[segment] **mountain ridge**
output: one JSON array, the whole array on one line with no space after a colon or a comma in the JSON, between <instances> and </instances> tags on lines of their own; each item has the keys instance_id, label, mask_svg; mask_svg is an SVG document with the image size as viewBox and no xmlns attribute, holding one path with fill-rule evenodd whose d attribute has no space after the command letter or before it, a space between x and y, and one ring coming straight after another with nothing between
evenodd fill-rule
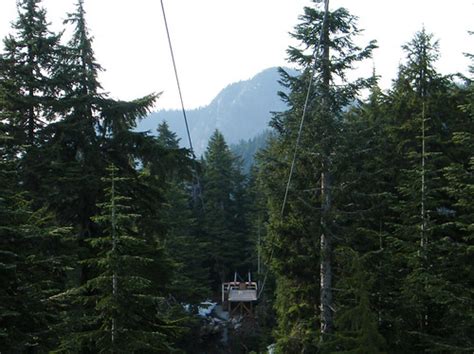
<instances>
[{"instance_id":1,"label":"mountain ridge","mask_svg":"<svg viewBox=\"0 0 474 354\"><path fill-rule=\"evenodd\" d=\"M250 79L231 83L221 90L208 105L193 109L187 110L187 118L195 152L198 157L205 151L210 136L217 128L223 134L228 144L237 144L242 140L248 140L260 134L268 128L268 123L271 117L271 112L285 111L286 105L277 94L284 89L279 83L280 76L277 67L272 67L262 71ZM185 124L183 120L181 110L168 110L155 111L137 124L137 131L149 131L154 134L159 123L166 120L171 130L175 132L181 140L181 146L189 147ZM292 73L293 70L285 68Z\"/></svg>"}]
</instances>

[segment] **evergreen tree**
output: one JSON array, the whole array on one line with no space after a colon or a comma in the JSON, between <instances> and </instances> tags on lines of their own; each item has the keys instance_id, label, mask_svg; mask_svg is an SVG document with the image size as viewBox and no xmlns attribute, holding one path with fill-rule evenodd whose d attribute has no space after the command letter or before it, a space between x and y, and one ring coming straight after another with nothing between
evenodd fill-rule
<instances>
[{"instance_id":1,"label":"evergreen tree","mask_svg":"<svg viewBox=\"0 0 474 354\"><path fill-rule=\"evenodd\" d=\"M9 118L9 122L15 129L15 137L18 144L28 144L32 145L37 143L37 133L44 125L46 121L50 120L54 117L52 109L56 88L52 75L52 69L58 54L60 37L49 30L46 18L46 11L40 7L41 0L21 0L17 2L18 12L18 20L12 24L16 34L4 38L4 52L0 58L0 81L5 90L9 103L8 108L12 113Z\"/></svg>"},{"instance_id":2,"label":"evergreen tree","mask_svg":"<svg viewBox=\"0 0 474 354\"><path fill-rule=\"evenodd\" d=\"M378 87L377 78L374 72L370 94L367 100L356 104L346 113L342 148L337 157L342 188L338 205L340 210L338 225L343 234L339 241L343 254L351 254L361 259L357 277L371 279L363 285L369 296L367 306L363 306L356 311L366 310L365 318L371 318L375 313L377 321L373 336L378 337L377 328L383 336L387 336L385 329L393 330L390 314L397 309L395 299L396 293L393 289L399 282L394 271L396 265L387 247L393 216L392 206L395 199L395 189L393 177L397 175L397 167L393 162L395 149L387 139L387 126L388 122L385 104L387 98ZM341 319L351 317L353 303L352 288L341 292L336 300L337 311L335 315L336 327L336 337L346 330ZM346 262L339 265L336 270L336 289L345 288L352 272L346 268L351 269L356 266ZM362 350L359 345L351 350ZM346 349L351 349L345 343Z\"/></svg>"},{"instance_id":3,"label":"evergreen tree","mask_svg":"<svg viewBox=\"0 0 474 354\"><path fill-rule=\"evenodd\" d=\"M158 243L163 227L158 216L162 184L154 185L162 169L174 168L186 159L184 153L172 155L165 153L152 137L132 131L137 119L145 115L158 96L154 94L129 102L112 100L102 93L97 77L100 67L95 60L92 48L92 40L86 25L83 2L78 0L76 10L65 22L74 26L73 36L70 42L56 51L53 59L43 71L55 86L47 86L49 97L44 94L37 98L39 117L47 118L55 114L60 118L40 130L35 130L35 146L22 155L21 164L28 167L23 173L29 183L29 175L35 176L32 196L35 206L46 206L57 215L61 224L73 224L77 239L73 249L81 259L94 257L95 251L83 240L104 233L103 226L91 218L97 211L96 202L104 198L101 188L101 177L105 175L105 166L113 160L133 182L127 185L127 194L134 199L132 210L141 216L135 220L136 226L140 228L145 239L154 244ZM2 92L8 93L8 104L2 105L2 112L11 122L5 129L10 133L18 130L13 119L18 116L14 108L15 97L11 96L12 91L6 78L2 83ZM81 269L76 269L71 274L71 281L76 287L78 282L84 286L94 279L97 270L86 262L81 262ZM82 315L82 303L68 309L64 323L71 324L70 320ZM168 273L150 275L154 285L168 283ZM25 26L35 26L32 18L21 17ZM87 325L79 321L75 330L80 331L87 330ZM139 166L150 166L148 173L139 172ZM164 257L157 257L156 262L164 261ZM182 164L182 170L188 167L187 162ZM17 147L25 142L18 139ZM12 52L17 48L12 45ZM177 155L179 160L173 160ZM10 61L15 64L16 59Z\"/></svg>"},{"instance_id":4,"label":"evergreen tree","mask_svg":"<svg viewBox=\"0 0 474 354\"><path fill-rule=\"evenodd\" d=\"M359 61L370 56L375 44L371 43L362 49L353 44L353 37L359 33L355 18L342 8L326 13L316 6L306 8L300 24L295 27L294 37L301 42L301 48L290 47L288 51L290 61L301 65L304 70L300 77L293 77L283 72L282 81L291 90L289 95L281 95L290 107L289 111L275 115L271 123L277 134L276 138L271 140L268 150L264 156L263 173L266 178L270 204L270 238L273 250L273 267L277 275L277 312L279 317L278 346L283 352L317 351L320 339L319 333L328 334L333 331L333 307L332 290L334 235L342 236L337 224L340 218L338 210L341 177L338 173L343 111L354 99L359 88L367 86L368 81L364 80L349 83L346 78L346 71ZM289 196L283 219L281 219L281 205L293 146L297 135L310 75L314 75L305 128L302 135ZM313 72L305 67L312 63L313 53L320 51ZM314 301L318 295L320 300Z\"/></svg>"},{"instance_id":5,"label":"evergreen tree","mask_svg":"<svg viewBox=\"0 0 474 354\"><path fill-rule=\"evenodd\" d=\"M445 245L441 241L443 232L439 227L445 217L440 211L442 206L446 205L447 197L442 191L443 180L441 176L441 171L447 160L444 147L448 139L446 132L449 128L451 117L456 110L448 98L450 88L447 79L440 76L433 67L438 55L437 42L423 29L403 48L407 54L407 63L401 66L399 76L389 97L390 134L396 153L393 159L399 171L394 177L396 199L392 206L394 217L392 224L393 233L388 246L402 271L398 273L400 297L396 300L399 335L405 331L403 342L405 351L425 350L431 347L426 338L442 333L439 329L444 326L437 322L443 317L444 305L443 294L432 289L442 290L443 286L440 282L438 264L433 260L443 256Z\"/></svg>"},{"instance_id":6,"label":"evergreen tree","mask_svg":"<svg viewBox=\"0 0 474 354\"><path fill-rule=\"evenodd\" d=\"M169 170L164 191L164 223L167 229L166 236L166 249L175 262L176 266L171 293L178 301L193 304L198 304L209 295L209 288L208 269L204 268L206 248L206 244L198 228L198 224L192 206L192 187L189 180L190 175L184 176L176 170ZM157 140L160 145L174 153L179 153L179 140L174 132L170 131L167 123L163 122L157 128L158 133Z\"/></svg>"},{"instance_id":7,"label":"evergreen tree","mask_svg":"<svg viewBox=\"0 0 474 354\"><path fill-rule=\"evenodd\" d=\"M103 174L105 167L97 133L101 115L101 102L104 98L97 76L102 69L96 60L92 47L93 41L88 29L82 0L77 0L76 11L68 15L64 23L73 27L72 37L66 45L62 47L61 55L55 63L54 78L61 90L61 97L56 104L56 108L64 119L54 123L48 127L48 132L53 138L46 141L44 146L45 154L52 157L53 162L44 173L50 173L49 180L53 181L54 189L49 185L44 185L49 192L46 202L54 209L58 211L64 220L68 220L73 223L80 238L87 237L94 233L93 224L90 219L96 212L96 199L100 191L100 178ZM59 174L62 178L56 179Z\"/></svg>"},{"instance_id":8,"label":"evergreen tree","mask_svg":"<svg viewBox=\"0 0 474 354\"><path fill-rule=\"evenodd\" d=\"M338 255L341 259L341 264L344 264L344 274L340 274L340 281L338 285L338 289L342 290L347 298L339 304L338 309L339 314L336 318L336 325L338 329L336 333L328 342L323 345L323 351L333 353L357 353L361 354L366 353L376 354L383 353L383 349L386 344L384 339L378 331L378 321L376 313L370 307L370 294L369 292L372 287L372 282L368 275L364 261L369 253L362 258L356 252L349 248L342 248L338 250Z\"/></svg>"},{"instance_id":9,"label":"evergreen tree","mask_svg":"<svg viewBox=\"0 0 474 354\"><path fill-rule=\"evenodd\" d=\"M165 121L164 121L158 125L157 132L158 134L157 139L159 144L164 147L168 149L179 149L179 144L180 140L175 133L170 130L167 122Z\"/></svg>"},{"instance_id":10,"label":"evergreen tree","mask_svg":"<svg viewBox=\"0 0 474 354\"><path fill-rule=\"evenodd\" d=\"M76 11L70 14L64 23L73 26L72 38L67 45L62 48L61 55L54 65L54 79L60 90L61 95L55 103L55 108L64 118L49 125L45 131L41 148L41 154L51 161L48 165L43 162L36 166L37 173L46 177L39 198L43 198L43 202L58 213L63 220L68 220L73 223L80 238L88 237L97 230L90 217L96 213L96 202L102 193L100 187L100 178L104 176L106 164L113 162L123 170L136 177L138 161L142 162L146 159L155 159L159 149L151 137L132 131L136 124L136 120L146 115L158 97L155 93L130 102L111 100L103 91L97 77L102 68L96 61L93 49L93 40L87 28L86 15L82 0L77 0Z\"/></svg>"},{"instance_id":11,"label":"evergreen tree","mask_svg":"<svg viewBox=\"0 0 474 354\"><path fill-rule=\"evenodd\" d=\"M53 216L44 210L34 210L28 194L22 191L19 175L17 170L18 160L11 157L8 140L13 139L2 132L0 136L0 275L2 286L0 293L0 347L7 352L44 352L54 347L57 340L57 327L61 320L60 311L53 299L56 294L64 290L67 269L71 262L66 246L69 229L57 227Z\"/></svg>"},{"instance_id":12,"label":"evergreen tree","mask_svg":"<svg viewBox=\"0 0 474 354\"><path fill-rule=\"evenodd\" d=\"M118 169L113 165L108 168L110 176L104 180L108 185L106 189L106 201L98 206L102 212L94 219L104 227L102 234L87 240L95 251L94 257L83 261L94 270L94 276L79 287L69 291L64 296L74 302L78 302L83 306L84 314L80 319L73 319L73 333L64 337L61 349L67 351L85 348L93 352L171 352L170 337L175 330L165 320L159 312L160 296L164 291L161 285L167 282L167 262L163 255L163 251L155 240L144 237L137 228L135 221L139 215L131 213L131 198L125 196L121 190L126 179L122 178Z\"/></svg>"},{"instance_id":13,"label":"evergreen tree","mask_svg":"<svg viewBox=\"0 0 474 354\"><path fill-rule=\"evenodd\" d=\"M56 118L54 109L57 87L52 77L53 65L59 54L59 46L60 36L53 33L48 29L49 24L46 19L46 11L40 6L41 0L22 0L17 2L18 18L13 24L14 34L4 38L4 51L0 56L0 85L5 96L5 104L2 108L9 136L13 138L7 143L11 146L21 147L26 152L18 166L21 171L22 182L27 190L35 193L39 188L40 179L32 166L43 158L37 148L40 141L39 135L46 123ZM34 208L38 208L40 204L35 202Z\"/></svg>"},{"instance_id":14,"label":"evergreen tree","mask_svg":"<svg viewBox=\"0 0 474 354\"><path fill-rule=\"evenodd\" d=\"M464 155L462 159L452 162L443 169L444 177L447 182L444 188L452 202L449 208L443 209L451 216L443 223L444 237L440 240L444 245L445 251L442 258L438 256L439 268L438 276L442 279L441 286L436 291L439 298L438 302L443 303L442 324L443 328L438 328L439 337L431 341L436 343L434 348L448 351L469 352L474 346L474 327L474 298L473 294L474 284L474 271L472 262L474 241L473 236L474 214L472 202L474 195L474 183L473 179L474 161L472 154L474 147L474 134L472 130L453 133L452 140L459 153L458 158ZM472 128L472 115L470 116Z\"/></svg>"},{"instance_id":15,"label":"evergreen tree","mask_svg":"<svg viewBox=\"0 0 474 354\"><path fill-rule=\"evenodd\" d=\"M249 244L250 242L249 262L252 266L259 288L259 302L255 309L255 313L258 320L256 329L259 339L259 350L265 350L268 346L274 342L272 331L276 323L276 315L273 306L275 298L275 280L272 274L268 272L268 266L264 261L264 241L267 237L268 213L266 196L264 192L264 182L259 174L258 167L254 165L251 169L246 186L246 217L249 228Z\"/></svg>"},{"instance_id":16,"label":"evergreen tree","mask_svg":"<svg viewBox=\"0 0 474 354\"><path fill-rule=\"evenodd\" d=\"M459 106L461 111L451 118L452 133L450 137L451 144L449 154L451 158L449 164L443 168L443 175L445 182L443 189L450 199L450 203L440 208L448 217L443 220L442 227L444 236L440 241L446 245L443 257L437 257L442 261L440 274L444 282L441 291L445 294L444 299L446 306L446 310L443 314L443 324L447 327L444 331L442 338L436 338L437 348L448 351L468 352L474 347L473 326L474 307L473 298L474 271L471 260L474 242L473 237L474 214L472 202L474 194L473 170L474 166L474 132L473 128L474 112L474 81L472 77L466 80L467 85L466 90L461 90L461 96L464 102ZM470 74L474 74L474 65L470 65ZM473 60L473 55L466 55ZM455 96L450 99L456 101Z\"/></svg>"},{"instance_id":17,"label":"evergreen tree","mask_svg":"<svg viewBox=\"0 0 474 354\"><path fill-rule=\"evenodd\" d=\"M241 173L239 160L232 154L222 135L219 131L215 131L210 140L204 156L203 191L203 197L205 206L204 213L204 230L209 247L206 252L212 280L216 287L222 282L226 281L232 276L234 271L245 274L249 270L246 261L248 257L248 248L247 229L243 207L244 189L244 178Z\"/></svg>"}]
</instances>

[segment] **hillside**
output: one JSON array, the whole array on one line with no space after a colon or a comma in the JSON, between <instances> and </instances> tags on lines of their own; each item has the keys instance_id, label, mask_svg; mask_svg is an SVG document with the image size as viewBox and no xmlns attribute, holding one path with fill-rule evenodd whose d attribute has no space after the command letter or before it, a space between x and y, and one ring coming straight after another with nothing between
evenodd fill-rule
<instances>
[{"instance_id":1,"label":"hillside","mask_svg":"<svg viewBox=\"0 0 474 354\"><path fill-rule=\"evenodd\" d=\"M266 146L266 142L270 135L270 130L265 130L252 138L245 140L241 140L236 144L231 144L230 147L231 151L236 155L241 157L243 163L242 165L242 169L244 173L248 173L254 163L255 159L255 155L258 151Z\"/></svg>"},{"instance_id":2,"label":"hillside","mask_svg":"<svg viewBox=\"0 0 474 354\"><path fill-rule=\"evenodd\" d=\"M278 68L269 68L259 73L251 79L230 84L215 97L209 105L187 111L191 135L197 156L201 155L205 150L210 136L215 129L221 130L228 144L237 144L242 140L248 140L263 132L267 127L272 111L281 111L285 109L285 105L276 94L283 89L278 82L279 78ZM137 129L139 131L149 131L154 133L159 123L166 119L172 131L176 132L181 139L183 146L188 146L187 138L181 110L162 110L151 114L139 123Z\"/></svg>"}]
</instances>

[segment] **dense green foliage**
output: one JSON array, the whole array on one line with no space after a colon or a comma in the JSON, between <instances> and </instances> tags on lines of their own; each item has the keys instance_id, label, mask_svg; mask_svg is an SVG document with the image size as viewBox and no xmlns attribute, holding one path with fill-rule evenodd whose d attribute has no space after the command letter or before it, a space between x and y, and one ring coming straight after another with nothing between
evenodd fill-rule
<instances>
[{"instance_id":1,"label":"dense green foliage","mask_svg":"<svg viewBox=\"0 0 474 354\"><path fill-rule=\"evenodd\" d=\"M371 78L348 81L348 73L360 61L371 57L375 42L358 48L356 18L343 8L325 13L319 0L305 10L292 35L301 45L288 48L288 58L300 71L281 71L282 105L289 109L273 114L270 132L230 149L221 131L213 132L201 161L194 161L165 121L157 127L157 136L136 132L136 123L147 114L160 95L153 94L128 102L111 99L103 90L98 78L102 69L95 57L82 0L63 24L71 30L69 40L51 32L40 0L19 0L17 17L0 57L0 353L76 352L81 353L114 352L135 353L212 352L204 334L207 321L196 315L198 304L207 299L219 299L220 282L232 280L235 271L245 278L249 271L266 282L255 312L257 320L231 332L228 342L215 345L217 352L261 352L272 342L280 353L472 353L474 346L474 211L473 207L474 137L474 78L442 75L437 71L438 44L426 29L419 31L402 49L405 56L390 90L381 91L375 71ZM311 92L286 204L282 205L310 77ZM257 151L256 164L242 167L242 160L250 161Z\"/></svg>"},{"instance_id":2,"label":"dense green foliage","mask_svg":"<svg viewBox=\"0 0 474 354\"><path fill-rule=\"evenodd\" d=\"M168 337L174 331L173 327L164 320L159 306L165 287L159 285L169 283L169 262L162 256L163 250L159 245L156 237L150 238L143 234L136 220L141 216L133 213L134 203L131 197L126 197L123 191L127 179L118 176L118 169L113 165L108 168L109 176L105 179L105 201L99 205L99 213L94 219L102 228L102 232L86 240L92 250L91 257L80 261L90 269L91 277L78 287L69 290L61 296L81 306L82 317L71 319L70 332L61 345L62 350L73 351L77 348L87 348L93 352L107 351L128 353L133 352L172 352Z\"/></svg>"},{"instance_id":3,"label":"dense green foliage","mask_svg":"<svg viewBox=\"0 0 474 354\"><path fill-rule=\"evenodd\" d=\"M240 160L232 154L220 131L215 131L210 140L204 157L203 166L204 170L203 177L203 197L205 204L204 209L203 228L208 245L206 252L206 256L211 273L211 277L216 285L233 278L235 270L244 276L249 269L249 258L250 246L248 242L247 227L245 219L245 209L244 178L241 173Z\"/></svg>"},{"instance_id":4,"label":"dense green foliage","mask_svg":"<svg viewBox=\"0 0 474 354\"><path fill-rule=\"evenodd\" d=\"M178 301L193 304L197 304L210 295L210 285L208 267L204 266L207 257L206 248L209 244L203 236L199 222L200 216L193 209L201 210L202 200L197 197L195 206L192 196L193 192L193 185L184 179L175 171L171 170L164 192L166 202L163 206L164 212L162 216L167 227L166 244L166 249L176 262L176 274L172 281L172 294ZM175 133L170 131L167 123L163 122L158 127L157 142L171 153L180 153L179 141Z\"/></svg>"},{"instance_id":5,"label":"dense green foliage","mask_svg":"<svg viewBox=\"0 0 474 354\"><path fill-rule=\"evenodd\" d=\"M347 50L338 53L338 45L351 46L351 35L357 34L353 19L343 8L328 14L329 34L340 32L333 39L322 36L322 45L342 56L322 54L316 67L315 80L285 214L280 213L292 150L308 81L308 69L299 77L282 76L292 92L282 97L289 102L290 110L274 116L272 124L277 133L260 159L261 178L269 201L269 225L268 248L277 282L275 305L278 317L276 336L278 350L285 353L307 351L358 353L399 352L407 353L430 352L470 352L473 343L472 328L473 305L472 298L472 237L471 202L466 202L472 188L472 116L470 110L472 83L468 78L464 87L436 72L435 64L439 54L433 36L423 29L403 47L406 57L391 90L385 93L378 88L376 74L368 81L359 80L345 88L343 75L337 84L324 87L324 60L330 60L327 73L330 79L351 68L350 62L365 57ZM307 67L319 33L324 30L323 12L316 7L306 9L294 34L308 53L292 47L288 51L290 60ZM324 302L327 298L321 297L325 258L332 266L333 293L330 302L334 328L325 332ZM366 83L371 89L368 99L354 101L357 86ZM329 204L323 197L322 172L330 173ZM327 258L327 232L332 236L333 253ZM321 113L329 102L331 108Z\"/></svg>"},{"instance_id":6,"label":"dense green foliage","mask_svg":"<svg viewBox=\"0 0 474 354\"><path fill-rule=\"evenodd\" d=\"M0 348L6 348L13 352L26 352L37 347L43 348L51 345L58 339L56 327L61 321L59 314L60 309L51 297L64 289L67 269L71 262L67 246L70 246L70 229L57 225L52 214L43 208L34 210L29 194L19 188L18 180L19 176L14 166L19 162L9 158L3 146L8 135L1 135L2 143L0 150L0 277L2 286L0 292Z\"/></svg>"},{"instance_id":7,"label":"dense green foliage","mask_svg":"<svg viewBox=\"0 0 474 354\"><path fill-rule=\"evenodd\" d=\"M38 0L26 0L18 3L19 19L14 25L15 34L5 39L5 50L0 59L2 189L1 193L2 307L2 352L44 352L50 350L73 352L138 352L148 351L171 352L180 333L173 322L183 315L170 316L173 309L164 301L170 294L174 262L164 250L166 226L161 219L165 196L163 191L169 177L164 171L176 171L184 177L190 165L187 152L183 150L171 152L153 137L133 132L137 119L146 115L158 96L154 94L129 102L112 100L103 92L97 78L101 67L95 60L82 0L78 1L75 11L68 15L65 24L73 27L71 40L65 44L60 43L60 37L49 32L45 11ZM111 176L107 169L110 164L114 165L115 176ZM121 185L109 187L106 177ZM114 277L117 285L115 293L111 292Z\"/></svg>"},{"instance_id":8,"label":"dense green foliage","mask_svg":"<svg viewBox=\"0 0 474 354\"><path fill-rule=\"evenodd\" d=\"M282 71L283 83L291 90L290 94L281 96L288 102L289 110L275 115L271 123L277 132L262 157L262 169L269 198L270 232L273 254L272 265L277 275L277 313L279 318L278 347L282 352L317 351L320 340L319 335L320 330L327 334L333 333L332 307L334 308L332 290L333 249L346 237L345 196L344 186L348 177L340 166L344 158L344 141L341 137L344 110L355 98L359 89L366 87L369 81L360 79L354 82L346 81L346 71L359 61L369 57L375 44L371 43L362 49L353 44L353 38L358 32L354 18L344 9L339 9L325 16L323 11L316 7L305 9L301 24L297 25L293 36L301 42L301 48L290 47L288 51L289 60L302 66L302 75L295 78ZM292 158L310 76L314 76L304 129L301 139L288 201L283 216L281 211L286 178ZM305 69L312 62L312 56L317 50L319 54L313 70Z\"/></svg>"}]
</instances>

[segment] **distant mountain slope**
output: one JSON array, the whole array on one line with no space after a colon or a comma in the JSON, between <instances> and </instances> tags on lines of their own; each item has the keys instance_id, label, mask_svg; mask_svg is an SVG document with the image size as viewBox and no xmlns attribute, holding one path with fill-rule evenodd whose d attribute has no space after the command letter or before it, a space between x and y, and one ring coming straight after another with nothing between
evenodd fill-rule
<instances>
[{"instance_id":1,"label":"distant mountain slope","mask_svg":"<svg viewBox=\"0 0 474 354\"><path fill-rule=\"evenodd\" d=\"M263 71L251 79L230 84L219 93L209 105L200 108L187 111L191 135L197 157L205 151L209 138L215 129L219 129L223 134L228 144L236 144L240 141L250 139L261 133L268 128L268 124L272 111L281 111L286 109L285 105L276 94L283 89L278 82L280 77L277 68L271 68ZM183 146L189 146L181 110L164 110L153 113L138 124L137 131L149 131L154 134L159 123L166 119L170 127L181 139Z\"/></svg>"},{"instance_id":2,"label":"distant mountain slope","mask_svg":"<svg viewBox=\"0 0 474 354\"><path fill-rule=\"evenodd\" d=\"M244 173L248 173L255 161L255 156L257 152L266 147L267 140L270 136L271 133L270 130L265 130L252 138L245 140L240 140L239 143L230 145L230 148L233 153L241 158L243 163L242 168Z\"/></svg>"}]
</instances>

